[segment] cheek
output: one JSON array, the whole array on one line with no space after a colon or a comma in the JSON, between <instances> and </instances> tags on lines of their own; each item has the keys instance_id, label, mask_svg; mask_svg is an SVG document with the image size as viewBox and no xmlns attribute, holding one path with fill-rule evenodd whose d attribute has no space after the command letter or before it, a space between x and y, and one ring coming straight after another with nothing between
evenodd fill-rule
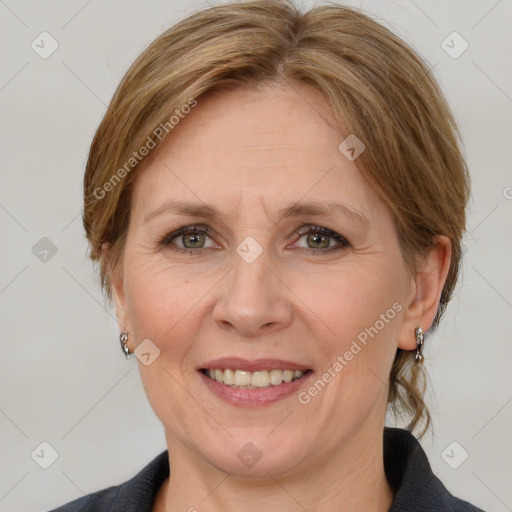
<instances>
[{"instance_id":1,"label":"cheek","mask_svg":"<svg viewBox=\"0 0 512 512\"><path fill-rule=\"evenodd\" d=\"M137 339L149 338L163 350L162 343L166 336L173 337L172 333L179 328L178 321L189 313L194 303L195 288L190 286L188 279L176 276L166 267L165 263L149 257L135 256L131 262L127 261L125 276L125 282L128 312L132 329Z\"/></svg>"},{"instance_id":2,"label":"cheek","mask_svg":"<svg viewBox=\"0 0 512 512\"><path fill-rule=\"evenodd\" d=\"M303 282L303 288L296 294L302 297L309 289L307 306L318 315L317 324L319 336L314 341L314 348L320 355L322 370L321 380L328 382L322 392L327 400L343 404L342 410L346 407L363 412L365 402L369 408L382 391L386 393L389 372L396 350L397 341L404 309L403 300L403 273L400 267L369 265L369 259L366 266L351 266L350 270L326 277L316 276L317 287L312 287Z\"/></svg>"},{"instance_id":3,"label":"cheek","mask_svg":"<svg viewBox=\"0 0 512 512\"><path fill-rule=\"evenodd\" d=\"M306 306L316 313L318 326L325 335L328 346L343 349L348 341L359 338L363 343L369 329L372 334L371 339L381 334L385 336L398 333L399 314L403 307L403 279L401 270L390 265L379 267L367 261L365 265L349 265L344 269L327 275L317 274L310 279L302 280L300 288L294 287L298 296L302 297Z\"/></svg>"},{"instance_id":4,"label":"cheek","mask_svg":"<svg viewBox=\"0 0 512 512\"><path fill-rule=\"evenodd\" d=\"M184 373L193 371L187 361L187 357L190 353L191 340L197 330L193 307L198 301L198 285L183 277L183 272L181 278L163 262L151 257L139 256L126 261L125 283L131 328L135 345L145 339L150 339L160 350L159 356L149 365L145 365L138 361L140 377L149 401L156 415L168 429L186 439L188 423L182 420L193 415L194 421L201 422L200 413L197 409L197 405L187 390L187 377Z\"/></svg>"}]
</instances>

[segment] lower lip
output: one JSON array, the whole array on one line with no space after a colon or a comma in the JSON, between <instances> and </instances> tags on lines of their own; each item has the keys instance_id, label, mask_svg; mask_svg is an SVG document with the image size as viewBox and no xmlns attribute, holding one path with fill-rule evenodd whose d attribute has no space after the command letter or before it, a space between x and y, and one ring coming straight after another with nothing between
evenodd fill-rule
<instances>
[{"instance_id":1,"label":"lower lip","mask_svg":"<svg viewBox=\"0 0 512 512\"><path fill-rule=\"evenodd\" d=\"M232 405L243 407L259 407L272 404L297 392L298 390L313 374L311 371L299 379L286 383L259 389L244 389L234 388L214 380L210 378L200 371L199 372L200 376L208 388L220 399Z\"/></svg>"}]
</instances>

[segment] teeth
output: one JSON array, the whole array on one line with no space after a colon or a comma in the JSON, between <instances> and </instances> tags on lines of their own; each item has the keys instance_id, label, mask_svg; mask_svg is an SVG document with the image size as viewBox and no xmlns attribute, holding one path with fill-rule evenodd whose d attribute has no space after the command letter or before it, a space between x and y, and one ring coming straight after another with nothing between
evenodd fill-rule
<instances>
[{"instance_id":1,"label":"teeth","mask_svg":"<svg viewBox=\"0 0 512 512\"><path fill-rule=\"evenodd\" d=\"M278 385L282 383L283 377L283 371L281 370L272 370L271 369L269 379L270 377L270 384L273 385Z\"/></svg>"},{"instance_id":2,"label":"teeth","mask_svg":"<svg viewBox=\"0 0 512 512\"><path fill-rule=\"evenodd\" d=\"M235 385L240 386L246 386L251 385L252 380L252 376L251 372L240 370L236 370L235 373L234 381Z\"/></svg>"},{"instance_id":3,"label":"teeth","mask_svg":"<svg viewBox=\"0 0 512 512\"><path fill-rule=\"evenodd\" d=\"M255 387L267 387L270 385L270 381L269 372L265 370L263 371L252 372L252 380L251 385Z\"/></svg>"},{"instance_id":4,"label":"teeth","mask_svg":"<svg viewBox=\"0 0 512 512\"><path fill-rule=\"evenodd\" d=\"M229 385L233 385L235 384L234 377L234 373L232 370L228 369L226 369L223 373L223 380L224 384ZM221 370L220 370L221 372L223 371Z\"/></svg>"},{"instance_id":5,"label":"teeth","mask_svg":"<svg viewBox=\"0 0 512 512\"><path fill-rule=\"evenodd\" d=\"M223 382L224 374L221 370L217 369L213 372L215 372L215 380L217 380L219 382Z\"/></svg>"},{"instance_id":6,"label":"teeth","mask_svg":"<svg viewBox=\"0 0 512 512\"><path fill-rule=\"evenodd\" d=\"M252 372L243 370L221 369L209 369L204 372L212 379L230 386L249 389L262 388L279 385L284 382L287 383L300 378L304 375L304 371L294 370L282 370L274 369L269 371L265 370Z\"/></svg>"}]
</instances>

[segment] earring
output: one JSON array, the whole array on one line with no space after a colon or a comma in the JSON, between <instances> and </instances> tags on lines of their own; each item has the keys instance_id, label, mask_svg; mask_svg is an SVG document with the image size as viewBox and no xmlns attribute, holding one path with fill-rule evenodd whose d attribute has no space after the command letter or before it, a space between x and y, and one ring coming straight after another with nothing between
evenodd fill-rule
<instances>
[{"instance_id":1,"label":"earring","mask_svg":"<svg viewBox=\"0 0 512 512\"><path fill-rule=\"evenodd\" d=\"M415 360L416 363L422 363L424 359L422 354L421 352L423 347L425 336L425 335L420 325L415 330L415 335L417 346Z\"/></svg>"},{"instance_id":2,"label":"earring","mask_svg":"<svg viewBox=\"0 0 512 512\"><path fill-rule=\"evenodd\" d=\"M120 340L121 348L126 357L126 359L129 359L131 353L127 345L128 337L128 333L127 331L123 331L120 335L119 340Z\"/></svg>"}]
</instances>

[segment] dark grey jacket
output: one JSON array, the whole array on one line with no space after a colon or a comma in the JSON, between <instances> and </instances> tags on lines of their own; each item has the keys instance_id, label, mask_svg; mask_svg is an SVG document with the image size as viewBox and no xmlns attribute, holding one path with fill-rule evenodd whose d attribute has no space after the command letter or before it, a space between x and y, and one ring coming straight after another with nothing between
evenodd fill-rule
<instances>
[{"instance_id":1,"label":"dark grey jacket","mask_svg":"<svg viewBox=\"0 0 512 512\"><path fill-rule=\"evenodd\" d=\"M451 495L432 471L426 455L418 440L408 431L396 428L384 427L384 462L387 480L395 492L395 497L388 512L483 512L482 510ZM53 512L151 512L153 502L163 481L169 476L169 467L168 452L164 451L155 458L134 477L121 485L110 487L82 497L51 511Z\"/></svg>"}]
</instances>

